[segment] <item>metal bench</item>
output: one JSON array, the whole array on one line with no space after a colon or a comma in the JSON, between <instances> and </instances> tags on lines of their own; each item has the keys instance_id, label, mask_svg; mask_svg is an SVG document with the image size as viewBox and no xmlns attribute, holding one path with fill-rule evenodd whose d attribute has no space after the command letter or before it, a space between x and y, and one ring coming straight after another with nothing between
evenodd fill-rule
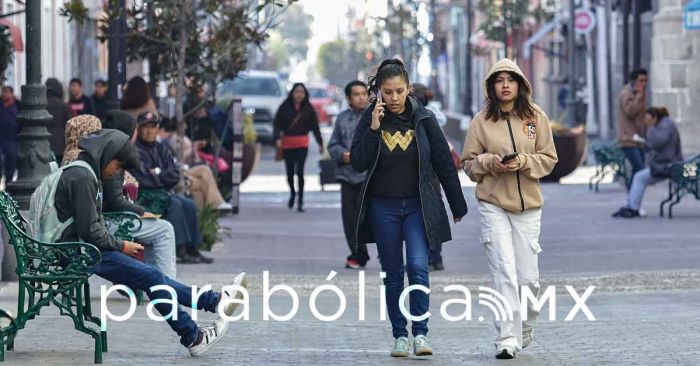
<instances>
[{"instance_id":1,"label":"metal bench","mask_svg":"<svg viewBox=\"0 0 700 366\"><path fill-rule=\"evenodd\" d=\"M597 144L592 147L596 164L596 171L589 181L589 189L598 192L600 182L610 173L614 173L614 177L623 179L626 186L629 186L629 182L630 178L627 171L626 159L624 154L621 149L614 144L605 143L607 144Z\"/></svg>"},{"instance_id":2,"label":"metal bench","mask_svg":"<svg viewBox=\"0 0 700 366\"><path fill-rule=\"evenodd\" d=\"M679 203L682 198L686 195L692 195L696 200L700 200L700 185L699 181L700 177L700 154L688 160L681 162L672 164L670 168L670 172L668 194L668 198L661 202L659 211L662 218L664 215L664 205L668 204L668 218L672 219L673 215L672 210L675 205Z\"/></svg>"}]
</instances>

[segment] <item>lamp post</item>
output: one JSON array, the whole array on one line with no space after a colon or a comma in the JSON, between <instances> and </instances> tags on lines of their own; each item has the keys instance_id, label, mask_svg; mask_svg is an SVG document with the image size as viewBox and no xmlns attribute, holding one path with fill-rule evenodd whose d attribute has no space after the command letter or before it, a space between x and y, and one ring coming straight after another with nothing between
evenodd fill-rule
<instances>
[{"instance_id":1,"label":"lamp post","mask_svg":"<svg viewBox=\"0 0 700 366\"><path fill-rule=\"evenodd\" d=\"M576 69L575 60L576 62L575 47L576 49L575 40L575 0L570 0L570 11L567 36L568 50L568 90L566 99L567 115L565 122L567 127L573 127L576 123L576 105L575 96L576 92L575 87L576 83L575 79Z\"/></svg>"},{"instance_id":2,"label":"lamp post","mask_svg":"<svg viewBox=\"0 0 700 366\"><path fill-rule=\"evenodd\" d=\"M22 128L18 136L18 180L7 184L7 189L23 210L28 209L31 195L44 177L50 173L49 163L51 159L51 152L47 127L52 124L53 119L46 109L47 104L45 87L41 82L42 77L41 70L41 0L27 0L26 5L26 71L27 75L26 84L22 86L21 108L17 119Z\"/></svg>"},{"instance_id":3,"label":"lamp post","mask_svg":"<svg viewBox=\"0 0 700 366\"><path fill-rule=\"evenodd\" d=\"M111 21L108 39L108 51L109 55L108 60L108 93L109 97L107 110L119 109L119 101L121 97L121 89L126 81L126 48L125 43L126 21L126 11L125 0L118 0L116 3L110 2L110 6L118 6L119 16Z\"/></svg>"}]
</instances>

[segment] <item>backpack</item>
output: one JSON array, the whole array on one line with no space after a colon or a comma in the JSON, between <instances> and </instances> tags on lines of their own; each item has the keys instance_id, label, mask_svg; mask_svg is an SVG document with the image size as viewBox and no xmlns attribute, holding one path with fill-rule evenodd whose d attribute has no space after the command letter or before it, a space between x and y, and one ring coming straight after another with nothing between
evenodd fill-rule
<instances>
[{"instance_id":1,"label":"backpack","mask_svg":"<svg viewBox=\"0 0 700 366\"><path fill-rule=\"evenodd\" d=\"M90 165L86 161L76 160L65 166L59 168L55 162L50 163L51 173L47 176L43 178L39 185L31 196L29 214L29 232L33 239L44 242L53 243L57 241L61 236L66 228L74 222L73 216L63 222L59 220L57 211L55 207L55 195L59 181L64 170L71 167L81 167L88 170L97 183L98 179Z\"/></svg>"}]
</instances>

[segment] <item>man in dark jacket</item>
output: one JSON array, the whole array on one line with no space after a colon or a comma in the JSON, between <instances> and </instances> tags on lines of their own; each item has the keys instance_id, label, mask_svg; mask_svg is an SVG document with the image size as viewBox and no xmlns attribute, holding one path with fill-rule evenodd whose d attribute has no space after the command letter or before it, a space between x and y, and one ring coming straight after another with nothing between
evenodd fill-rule
<instances>
[{"instance_id":1,"label":"man in dark jacket","mask_svg":"<svg viewBox=\"0 0 700 366\"><path fill-rule=\"evenodd\" d=\"M140 189L147 189L168 191L171 195L170 206L165 210L164 218L173 224L177 243L177 257L184 263L212 263L214 259L206 257L196 249L203 241L199 227L199 222L195 203L189 198L170 192L178 183L180 179L180 172L168 147L156 140L158 133L158 116L150 112L145 112L137 117L138 131L136 145L140 159L140 164L129 172L138 180Z\"/></svg>"},{"instance_id":2,"label":"man in dark jacket","mask_svg":"<svg viewBox=\"0 0 700 366\"><path fill-rule=\"evenodd\" d=\"M55 206L60 220L64 222L72 217L74 221L62 234L61 241L84 241L95 245L101 252L101 262L93 268L95 274L114 283L145 291L157 310L180 337L180 341L190 352L194 356L202 355L218 342L228 329L229 322L221 315L212 326L198 326L183 308L172 309L172 298L169 291L156 290L152 291L153 286L168 286L176 292L178 303L195 309L216 312L220 301L224 301L223 310L228 317L232 315L236 305L230 300L241 295L238 291L245 285L244 274L240 274L234 283L240 286L228 287L222 294L210 290L203 293L197 298L196 304L192 304L192 288L171 279L154 267L143 263L133 258L144 248L140 244L118 240L106 230L101 215L100 184L87 169L80 167L69 167L63 172L59 181L55 196ZM127 135L117 130L102 130L82 138L79 145L82 151L77 159L87 162L100 180L112 179L122 169L130 169L138 166L138 156ZM173 311L177 311L177 317L171 316Z\"/></svg>"},{"instance_id":3,"label":"man in dark jacket","mask_svg":"<svg viewBox=\"0 0 700 366\"><path fill-rule=\"evenodd\" d=\"M55 78L46 79L47 109L53 118L53 122L49 129L50 133L50 145L57 162L61 163L65 147L65 131L67 122L72 116L70 109L64 101L63 85Z\"/></svg>"},{"instance_id":4,"label":"man in dark jacket","mask_svg":"<svg viewBox=\"0 0 700 366\"><path fill-rule=\"evenodd\" d=\"M82 80L75 78L70 81L69 86L69 98L68 105L72 113L72 118L78 115L87 114L94 114L92 103L91 99L83 94L82 87Z\"/></svg>"},{"instance_id":5,"label":"man in dark jacket","mask_svg":"<svg viewBox=\"0 0 700 366\"><path fill-rule=\"evenodd\" d=\"M0 176L4 175L6 182L11 182L16 168L17 158L17 135L19 128L16 119L18 112L18 104L14 94L13 88L5 85L2 89L2 103L0 106Z\"/></svg>"},{"instance_id":6,"label":"man in dark jacket","mask_svg":"<svg viewBox=\"0 0 700 366\"><path fill-rule=\"evenodd\" d=\"M350 164L350 150L355 129L368 103L367 85L357 79L346 85L345 92L349 108L338 115L336 119L335 126L327 147L330 156L337 162L336 177L341 185L341 208L345 237L351 252L346 261L346 268L355 268L364 267L369 259L366 243L355 243L356 239L355 231L357 226L357 202L359 201L361 188L365 178L366 172L356 172Z\"/></svg>"},{"instance_id":7,"label":"man in dark jacket","mask_svg":"<svg viewBox=\"0 0 700 366\"><path fill-rule=\"evenodd\" d=\"M131 202L124 196L124 171L120 172L110 179L104 179L102 182L104 194L104 212L131 212L141 216L142 226L133 234L134 240L146 246L145 263L151 264L157 267L163 274L172 279L176 278L175 234L174 229L170 223L145 210L142 206ZM118 110L113 110L106 114L103 128L119 130L130 136L134 136L136 122L131 114Z\"/></svg>"}]
</instances>

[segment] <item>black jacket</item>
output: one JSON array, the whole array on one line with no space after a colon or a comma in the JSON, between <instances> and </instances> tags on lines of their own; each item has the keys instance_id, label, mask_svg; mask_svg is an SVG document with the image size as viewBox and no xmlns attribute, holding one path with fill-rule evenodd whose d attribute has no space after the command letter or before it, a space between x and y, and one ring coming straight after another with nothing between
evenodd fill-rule
<instances>
[{"instance_id":1,"label":"black jacket","mask_svg":"<svg viewBox=\"0 0 700 366\"><path fill-rule=\"evenodd\" d=\"M440 185L442 185L454 217L463 217L468 211L459 180L446 140L433 114L426 109L412 97L408 96L408 101L412 104L416 138L419 152L419 191L427 238L431 248L452 239L449 219L441 196ZM356 243L371 243L375 242L367 217L367 201L372 198L367 195L368 186L379 157L380 138L379 134L370 130L372 112L374 108L373 104L366 110L355 131L351 151L351 164L356 171L368 171L361 190Z\"/></svg>"},{"instance_id":2,"label":"black jacket","mask_svg":"<svg viewBox=\"0 0 700 366\"><path fill-rule=\"evenodd\" d=\"M300 111L295 111L292 102L285 100L280 106L274 118L274 123L273 134L276 141L283 136L304 136L312 132L319 146L323 146L322 136L319 127L318 118L314 109L310 104L301 107ZM292 127L292 124L299 113L302 114Z\"/></svg>"},{"instance_id":3,"label":"black jacket","mask_svg":"<svg viewBox=\"0 0 700 366\"><path fill-rule=\"evenodd\" d=\"M140 162L139 168L129 171L137 179L140 188L149 189L163 189L170 190L177 185L180 179L180 172L176 164L173 156L169 148L161 142L156 142L152 144L147 144L138 140L135 145L138 151ZM159 167L160 171L158 175L152 170Z\"/></svg>"},{"instance_id":4,"label":"black jacket","mask_svg":"<svg viewBox=\"0 0 700 366\"><path fill-rule=\"evenodd\" d=\"M133 203L126 199L123 192L124 177L122 173L112 179L102 180L104 200L104 206L103 211L108 212L126 211L135 213L140 216L144 214L145 210L142 206Z\"/></svg>"},{"instance_id":5,"label":"black jacket","mask_svg":"<svg viewBox=\"0 0 700 366\"><path fill-rule=\"evenodd\" d=\"M51 149L55 155L60 156L64 153L65 147L65 131L67 121L72 117L72 113L70 109L63 99L63 87L57 79L51 78L46 80L47 96L47 109L53 118L53 122L49 129L51 136L49 137ZM59 163L62 160L58 159Z\"/></svg>"},{"instance_id":6,"label":"black jacket","mask_svg":"<svg viewBox=\"0 0 700 366\"><path fill-rule=\"evenodd\" d=\"M113 159L125 145L129 143L129 137L119 131L113 130L103 130L97 133L89 135L81 139L79 146L83 151L77 158L89 163L98 178L97 183L89 171L80 167L70 167L63 172L59 181L55 195L55 206L59 219L63 222L73 217L75 222L67 227L60 238L60 242L68 242L83 241L94 245L102 251L122 251L124 243L118 240L106 230L102 216L102 192L100 192L100 173L109 161Z\"/></svg>"}]
</instances>

